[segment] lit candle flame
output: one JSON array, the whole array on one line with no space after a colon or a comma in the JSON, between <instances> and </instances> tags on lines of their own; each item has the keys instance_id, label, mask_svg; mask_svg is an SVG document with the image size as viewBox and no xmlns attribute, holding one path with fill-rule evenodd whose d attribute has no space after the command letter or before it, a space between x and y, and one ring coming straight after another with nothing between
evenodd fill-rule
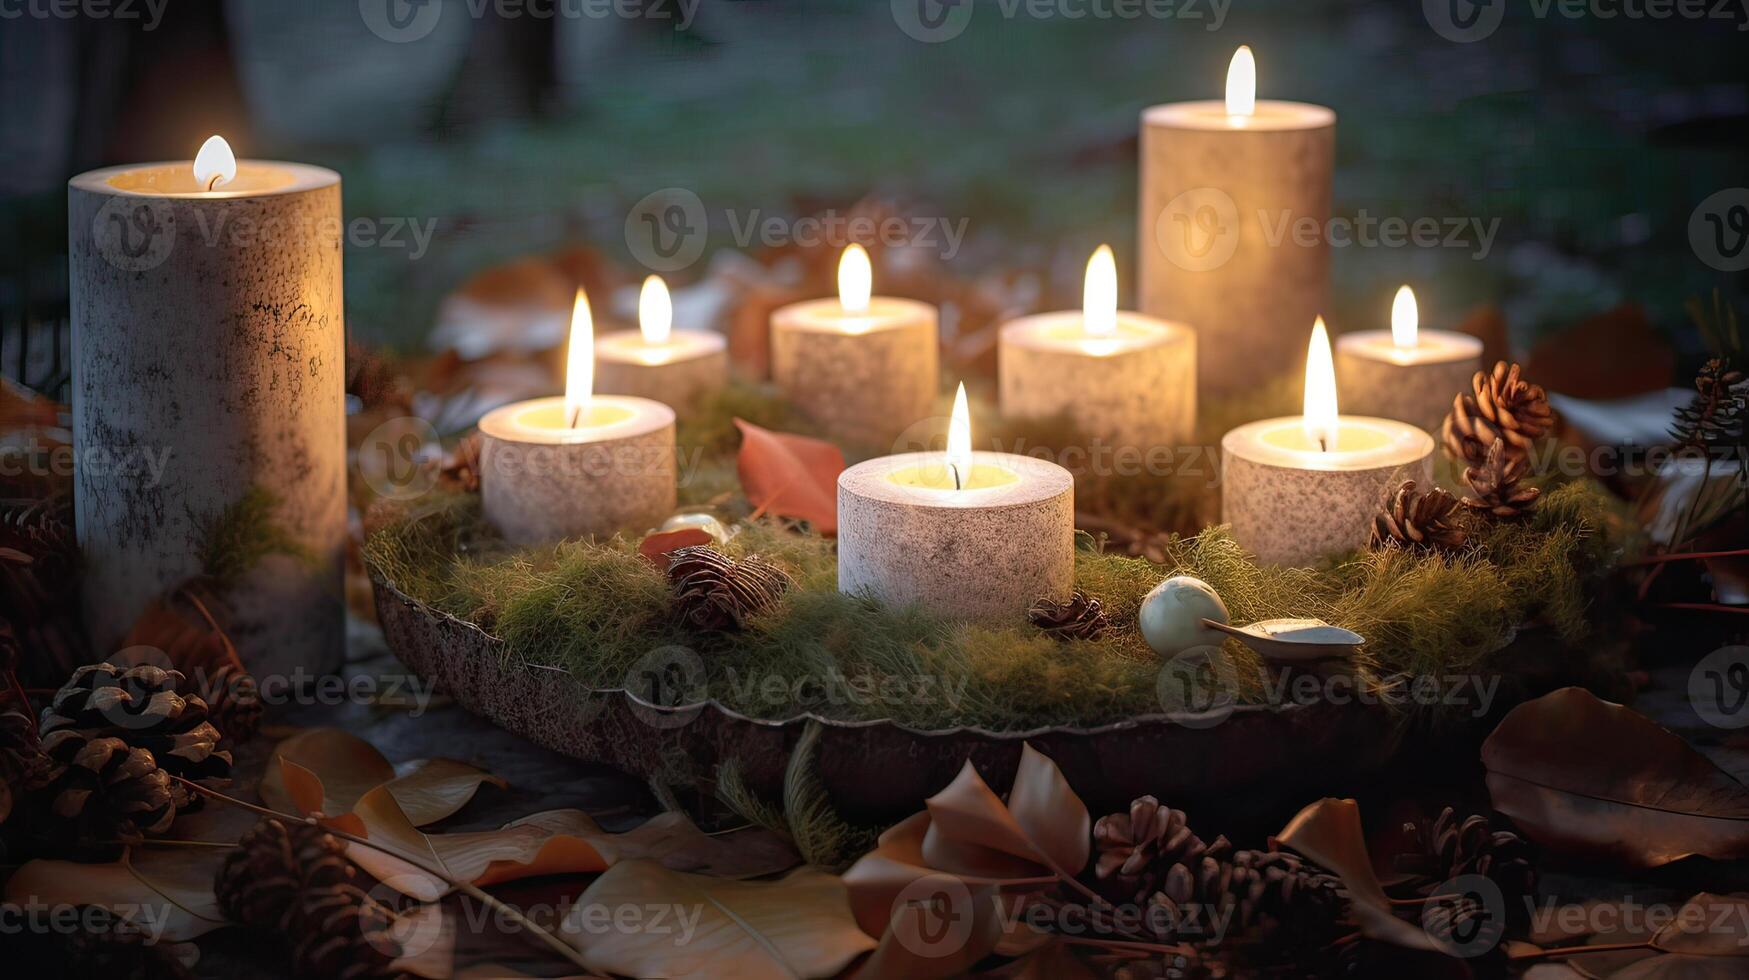
<instances>
[{"instance_id":1,"label":"lit candle flame","mask_svg":"<svg viewBox=\"0 0 1749 980\"><path fill-rule=\"evenodd\" d=\"M1085 333L1094 337L1112 337L1117 332L1117 276L1113 254L1109 246L1102 244L1091 256L1085 270L1083 301L1083 321Z\"/></svg>"},{"instance_id":2,"label":"lit candle flame","mask_svg":"<svg viewBox=\"0 0 1749 980\"><path fill-rule=\"evenodd\" d=\"M566 365L564 405L565 417L570 428L577 428L587 413L592 399L594 364L594 334L591 310L585 292L580 287L576 293L571 319Z\"/></svg>"},{"instance_id":3,"label":"lit candle flame","mask_svg":"<svg viewBox=\"0 0 1749 980\"><path fill-rule=\"evenodd\" d=\"M638 309L640 330L644 341L647 345L656 346L667 344L671 333L673 316L672 300L668 289L660 276L650 275L645 280L641 290Z\"/></svg>"},{"instance_id":4,"label":"lit candle flame","mask_svg":"<svg viewBox=\"0 0 1749 980\"><path fill-rule=\"evenodd\" d=\"M1399 348L1415 348L1418 344L1418 304L1410 286L1404 285L1397 291L1393 303L1391 319L1391 329L1394 345Z\"/></svg>"},{"instance_id":5,"label":"lit candle flame","mask_svg":"<svg viewBox=\"0 0 1749 980\"><path fill-rule=\"evenodd\" d=\"M1303 422L1306 434L1325 451L1336 449L1338 429L1338 403L1332 353L1326 327L1321 316L1316 319L1309 345L1304 387Z\"/></svg>"},{"instance_id":6,"label":"lit candle flame","mask_svg":"<svg viewBox=\"0 0 1749 980\"><path fill-rule=\"evenodd\" d=\"M1252 116L1255 110L1256 68L1254 57L1250 47L1241 45L1236 51L1230 63L1227 77L1225 98L1226 110L1229 116L1247 118Z\"/></svg>"},{"instance_id":7,"label":"lit candle flame","mask_svg":"<svg viewBox=\"0 0 1749 980\"><path fill-rule=\"evenodd\" d=\"M847 313L862 314L867 312L872 289L872 268L868 254L860 244L850 243L842 254L837 273L838 289L841 306Z\"/></svg>"},{"instance_id":8,"label":"lit candle flame","mask_svg":"<svg viewBox=\"0 0 1749 980\"><path fill-rule=\"evenodd\" d=\"M946 447L946 462L953 475L956 488L962 488L970 478L972 463L972 448L967 401L964 385L962 381L957 388L948 429Z\"/></svg>"},{"instance_id":9,"label":"lit candle flame","mask_svg":"<svg viewBox=\"0 0 1749 980\"><path fill-rule=\"evenodd\" d=\"M195 178L209 191L228 183L236 176L237 166L233 151L222 136L213 135L206 140L197 153L192 167Z\"/></svg>"}]
</instances>

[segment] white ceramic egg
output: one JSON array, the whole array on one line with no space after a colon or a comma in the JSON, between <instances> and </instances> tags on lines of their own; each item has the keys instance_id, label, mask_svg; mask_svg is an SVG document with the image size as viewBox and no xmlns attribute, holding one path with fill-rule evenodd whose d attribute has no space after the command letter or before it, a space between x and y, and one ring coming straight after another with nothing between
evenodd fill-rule
<instances>
[{"instance_id":1,"label":"white ceramic egg","mask_svg":"<svg viewBox=\"0 0 1749 980\"><path fill-rule=\"evenodd\" d=\"M1188 649L1204 646L1219 648L1225 639L1224 634L1202 624L1204 618L1225 624L1230 621L1228 610L1215 590L1202 580L1189 576L1174 576L1163 581L1148 593L1140 606L1139 626L1149 646L1163 657L1169 659Z\"/></svg>"}]
</instances>

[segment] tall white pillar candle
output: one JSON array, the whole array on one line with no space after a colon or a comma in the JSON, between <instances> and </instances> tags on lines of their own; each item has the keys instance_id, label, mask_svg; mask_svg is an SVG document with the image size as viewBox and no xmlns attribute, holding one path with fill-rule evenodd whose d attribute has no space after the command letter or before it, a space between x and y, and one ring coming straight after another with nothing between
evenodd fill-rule
<instances>
[{"instance_id":1,"label":"tall white pillar candle","mask_svg":"<svg viewBox=\"0 0 1749 980\"><path fill-rule=\"evenodd\" d=\"M839 268L839 298L790 304L773 312L771 320L772 379L795 406L834 439L866 447L889 446L908 428L931 414L939 385L939 342L937 312L933 306L908 299L870 295L872 272L866 252L854 243L846 249Z\"/></svg>"},{"instance_id":2,"label":"tall white pillar candle","mask_svg":"<svg viewBox=\"0 0 1749 980\"><path fill-rule=\"evenodd\" d=\"M1294 369L1303 327L1328 306L1329 253L1325 233L1331 213L1336 114L1326 107L1293 102L1255 100L1255 68L1248 48L1241 48L1229 69L1227 99L1159 105L1144 110L1141 120L1139 222L1141 312L1192 326L1199 335L1199 384L1204 395L1228 393Z\"/></svg>"},{"instance_id":3,"label":"tall white pillar candle","mask_svg":"<svg viewBox=\"0 0 1749 980\"><path fill-rule=\"evenodd\" d=\"M99 653L110 652L148 601L204 571L215 531L247 498L272 501L271 512L250 517L271 522L289 552L269 555L223 588L228 630L246 665L257 674L321 673L337 668L343 657L342 553L347 532L340 178L332 171L302 164L231 159L230 149L215 137L195 161L113 167L80 174L68 184L74 443L84 459L107 459L116 465L81 465L75 475L75 505L89 627Z\"/></svg>"}]
</instances>

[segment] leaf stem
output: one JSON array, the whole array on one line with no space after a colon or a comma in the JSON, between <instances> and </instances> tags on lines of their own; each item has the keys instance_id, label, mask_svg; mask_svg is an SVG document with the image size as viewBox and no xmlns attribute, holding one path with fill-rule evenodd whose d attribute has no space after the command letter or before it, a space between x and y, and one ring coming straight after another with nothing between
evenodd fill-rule
<instances>
[{"instance_id":1,"label":"leaf stem","mask_svg":"<svg viewBox=\"0 0 1749 980\"><path fill-rule=\"evenodd\" d=\"M1614 952L1644 950L1654 950L1658 948L1652 941L1643 942L1585 945L1540 949L1536 952L1511 957L1512 962L1519 963L1530 960L1604 952Z\"/></svg>"},{"instance_id":2,"label":"leaf stem","mask_svg":"<svg viewBox=\"0 0 1749 980\"><path fill-rule=\"evenodd\" d=\"M510 921L538 938L564 959L586 970L591 969L577 950L560 940L547 930L527 918L517 909L488 894L470 882L458 881L447 873L406 855L394 852L365 838L322 823L314 817L301 817L249 803L177 776L170 776L192 790L221 801L259 814L297 823L321 827L323 831L341 839L377 850L441 880L507 917Z\"/></svg>"}]
</instances>

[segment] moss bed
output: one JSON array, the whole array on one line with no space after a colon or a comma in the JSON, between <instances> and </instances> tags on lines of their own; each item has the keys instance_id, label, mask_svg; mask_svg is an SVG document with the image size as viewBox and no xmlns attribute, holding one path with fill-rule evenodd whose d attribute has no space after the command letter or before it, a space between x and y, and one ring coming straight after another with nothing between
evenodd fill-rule
<instances>
[{"instance_id":1,"label":"moss bed","mask_svg":"<svg viewBox=\"0 0 1749 980\"><path fill-rule=\"evenodd\" d=\"M1180 707L1161 695L1160 660L1142 641L1134 621L1142 597L1168 574L1194 574L1219 590L1237 623L1273 617L1318 617L1368 637L1359 674L1374 684L1402 674L1425 675L1480 669L1512 669L1497 656L1524 625L1545 625L1564 647L1577 647L1593 627L1586 613L1626 544L1624 524L1611 498L1591 483L1574 483L1550 489L1530 518L1512 524L1474 524L1468 550L1449 556L1390 548L1353 554L1319 569L1260 568L1220 526L1167 539L1165 564L1102 552L1088 536L1077 557L1077 585L1104 602L1114 627L1098 641L1058 642L1024 623L1002 628L944 621L912 608L893 608L836 591L834 542L773 521L746 522L724 548L735 555L759 553L786 567L797 587L740 633L699 634L675 622L665 575L636 553L636 540L572 541L532 548L510 549L483 523L475 495L439 494L380 512L363 554L374 572L430 607L477 624L504 642L509 655L562 669L603 690L622 687L634 662L656 647L675 643L698 650L707 666L707 696L752 717L784 720L805 711L840 720L884 718L927 730L969 725L1006 732L1048 725L1091 726ZM1261 698L1263 670L1251 653L1230 642L1227 648L1243 699ZM846 689L897 692L898 697L844 697Z\"/></svg>"}]
</instances>

